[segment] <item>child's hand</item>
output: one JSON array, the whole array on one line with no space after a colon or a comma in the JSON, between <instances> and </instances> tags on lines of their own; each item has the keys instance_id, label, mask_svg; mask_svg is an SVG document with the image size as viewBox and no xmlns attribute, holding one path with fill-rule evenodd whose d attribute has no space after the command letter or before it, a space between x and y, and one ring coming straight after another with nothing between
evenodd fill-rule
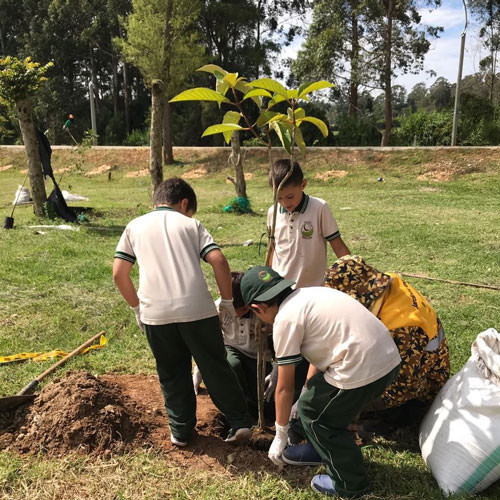
<instances>
[{"instance_id":1,"label":"child's hand","mask_svg":"<svg viewBox=\"0 0 500 500\"><path fill-rule=\"evenodd\" d=\"M290 413L290 420L294 420L298 419L298 400L292 405Z\"/></svg>"},{"instance_id":2,"label":"child's hand","mask_svg":"<svg viewBox=\"0 0 500 500\"><path fill-rule=\"evenodd\" d=\"M198 367L196 366L195 365L193 372L192 377L194 389L195 394L198 395L200 385L202 381L202 377Z\"/></svg>"},{"instance_id":3,"label":"child's hand","mask_svg":"<svg viewBox=\"0 0 500 500\"><path fill-rule=\"evenodd\" d=\"M281 467L284 463L282 459L282 453L287 445L289 425L282 426L275 422L276 434L268 453L268 456L273 463Z\"/></svg>"},{"instance_id":4,"label":"child's hand","mask_svg":"<svg viewBox=\"0 0 500 500\"><path fill-rule=\"evenodd\" d=\"M273 398L276 388L278 376L278 367L277 363L273 363L272 371L265 377L265 382L264 397L265 401L269 403Z\"/></svg>"},{"instance_id":5,"label":"child's hand","mask_svg":"<svg viewBox=\"0 0 500 500\"><path fill-rule=\"evenodd\" d=\"M144 332L145 330L144 324L142 322L140 316L140 305L139 303L136 307L132 307L130 308L134 311L137 323L140 329Z\"/></svg>"},{"instance_id":6,"label":"child's hand","mask_svg":"<svg viewBox=\"0 0 500 500\"><path fill-rule=\"evenodd\" d=\"M218 311L220 321L223 327L227 328L236 317L236 313L233 304L233 299L220 299Z\"/></svg>"}]
</instances>

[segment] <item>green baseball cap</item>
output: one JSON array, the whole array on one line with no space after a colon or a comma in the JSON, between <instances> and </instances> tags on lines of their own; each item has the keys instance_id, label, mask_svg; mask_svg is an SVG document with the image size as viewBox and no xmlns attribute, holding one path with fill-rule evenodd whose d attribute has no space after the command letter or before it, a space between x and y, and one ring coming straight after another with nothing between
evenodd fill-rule
<instances>
[{"instance_id":1,"label":"green baseball cap","mask_svg":"<svg viewBox=\"0 0 500 500\"><path fill-rule=\"evenodd\" d=\"M266 266L254 266L245 273L241 281L241 290L244 301L247 305L257 302L264 302L272 299L288 288L294 285L294 281L285 279L272 269Z\"/></svg>"}]
</instances>

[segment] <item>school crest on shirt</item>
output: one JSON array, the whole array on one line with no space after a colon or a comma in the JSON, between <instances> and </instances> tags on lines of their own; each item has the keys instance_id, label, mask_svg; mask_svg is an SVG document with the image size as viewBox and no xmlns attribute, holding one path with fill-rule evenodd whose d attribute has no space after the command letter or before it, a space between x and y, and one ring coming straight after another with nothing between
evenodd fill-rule
<instances>
[{"instance_id":1,"label":"school crest on shirt","mask_svg":"<svg viewBox=\"0 0 500 500\"><path fill-rule=\"evenodd\" d=\"M313 229L313 223L310 221L306 221L302 224L301 229L301 233L303 238L307 239L311 239L313 235L314 230Z\"/></svg>"}]
</instances>

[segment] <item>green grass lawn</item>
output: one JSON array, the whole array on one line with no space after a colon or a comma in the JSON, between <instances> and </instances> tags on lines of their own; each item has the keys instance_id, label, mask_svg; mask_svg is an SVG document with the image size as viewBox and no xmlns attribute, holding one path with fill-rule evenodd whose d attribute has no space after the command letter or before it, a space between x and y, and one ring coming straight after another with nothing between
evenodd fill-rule
<instances>
[{"instance_id":1,"label":"green grass lawn","mask_svg":"<svg viewBox=\"0 0 500 500\"><path fill-rule=\"evenodd\" d=\"M89 197L89 201L69 204L89 207L88 220L75 231L28 227L37 224L62 224L62 220L35 219L30 206L16 207L14 230L0 230L0 355L57 349L69 351L103 329L110 341L106 348L74 359L58 372L59 376L67 369L86 369L97 375L108 372L155 373L152 356L133 315L113 285L111 274L114 250L126 222L150 209L150 181L148 177L126 177L126 173L145 165L130 165L125 155L109 181L106 174L89 177L83 175L80 168L64 175L60 188ZM500 170L498 160L485 150L481 169L461 169L447 182L416 179L433 160L432 154L415 151L396 152L375 158L370 152L354 164L347 153L330 158L326 152L310 153L304 168L308 180L307 193L326 199L338 221L343 238L353 253L362 255L369 263L382 270L416 273L438 278L500 286ZM138 450L136 454L104 460L72 456L49 460L43 457L22 457L0 451L0 499L77 499L84 498L125 499L321 499L311 491L308 484L294 481L293 468L282 475L270 467L267 473L239 475L188 471L170 467L164 457L147 450ZM188 179L198 194L199 218L221 246L234 271L264 262L265 238L261 250L257 244L265 228L265 215L272 196L267 184L265 155L249 153L245 161L252 176L246 187L255 215L240 216L221 212L234 193L234 188L224 180L229 171L226 154L184 156L182 151L177 154L182 164L164 169L165 176L181 175L202 165L209 173L203 177ZM470 345L480 331L500 325L500 291L408 278L409 282L430 298L443 322L450 344L452 372L456 373L470 356ZM381 440L364 450L375 493L369 499L444 499L421 457L417 447ZM0 217L9 216L16 187L22 183L25 161L22 155L1 151L0 166L13 163L13 167L0 173ZM14 394L52 362L0 365L0 397ZM323 181L315 178L316 174L334 169L348 171L346 177ZM477 496L459 497L500 499L500 484ZM60 165L69 159L67 152L55 151L53 164ZM217 293L208 267L203 266L213 294ZM90 163L99 161L99 153L94 153L82 169L90 171ZM251 238L256 244L244 248L241 243ZM466 153L454 161L468 162ZM329 261L335 260L330 250Z\"/></svg>"}]
</instances>

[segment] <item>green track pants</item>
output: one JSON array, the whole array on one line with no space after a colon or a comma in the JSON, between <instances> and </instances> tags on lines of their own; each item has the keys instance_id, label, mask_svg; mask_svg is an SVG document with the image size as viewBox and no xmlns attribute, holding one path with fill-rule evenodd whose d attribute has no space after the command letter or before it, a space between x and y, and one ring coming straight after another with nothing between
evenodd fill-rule
<instances>
[{"instance_id":1,"label":"green track pants","mask_svg":"<svg viewBox=\"0 0 500 500\"><path fill-rule=\"evenodd\" d=\"M298 411L301 422L307 438L319 454L326 466L327 473L331 476L336 490L340 496L351 497L361 495L368 489L368 482L363 464L361 451L348 430L348 426L367 403L380 396L387 386L391 384L398 374L399 365L385 376L365 386L359 388L346 390L339 389L325 382L322 372L315 375L307 382L307 389L299 399Z\"/></svg>"},{"instance_id":2,"label":"green track pants","mask_svg":"<svg viewBox=\"0 0 500 500\"><path fill-rule=\"evenodd\" d=\"M248 413L244 395L234 372L228 364L218 317L216 316L198 321L160 325L145 325L148 342L155 358L157 371L172 434L180 440L188 439L196 424L196 398L192 381L192 364L191 357L193 357L200 371L209 394L216 407L224 414L232 428L251 427L251 418Z\"/></svg>"}]
</instances>

